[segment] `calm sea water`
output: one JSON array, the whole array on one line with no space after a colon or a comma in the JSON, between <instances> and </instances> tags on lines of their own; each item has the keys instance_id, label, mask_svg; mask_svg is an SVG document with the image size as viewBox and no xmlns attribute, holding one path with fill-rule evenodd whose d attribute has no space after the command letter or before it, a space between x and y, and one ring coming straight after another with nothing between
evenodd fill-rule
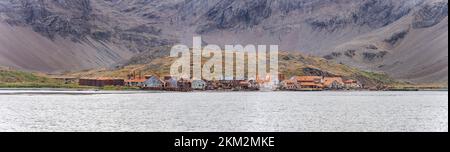
<instances>
[{"instance_id":1,"label":"calm sea water","mask_svg":"<svg viewBox=\"0 0 450 152\"><path fill-rule=\"evenodd\" d=\"M53 91L36 91L41 94L36 94L29 91L8 91L2 90L0 94L0 131L170 131L226 131L260 131L265 132L330 131L448 131L448 92L216 92L170 93L120 92L100 92L101 94L92 94L97 92L72 92L68 91L57 94Z\"/></svg>"}]
</instances>

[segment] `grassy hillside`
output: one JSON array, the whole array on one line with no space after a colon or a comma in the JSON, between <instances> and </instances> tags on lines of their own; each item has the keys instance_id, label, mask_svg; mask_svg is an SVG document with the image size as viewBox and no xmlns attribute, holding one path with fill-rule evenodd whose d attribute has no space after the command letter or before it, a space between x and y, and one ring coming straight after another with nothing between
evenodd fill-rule
<instances>
[{"instance_id":1,"label":"grassy hillside","mask_svg":"<svg viewBox=\"0 0 450 152\"><path fill-rule=\"evenodd\" d=\"M74 89L78 89L85 90L89 89L108 90L135 90L140 89L135 87L115 86L94 87L88 86L81 86L76 83L67 83L61 80L51 78L51 77L45 74L37 73L26 72L12 69L8 68L0 67L0 88L55 88Z\"/></svg>"},{"instance_id":2,"label":"grassy hillside","mask_svg":"<svg viewBox=\"0 0 450 152\"><path fill-rule=\"evenodd\" d=\"M20 71L8 68L0 67L0 88L81 88L75 84L64 84L64 82L49 78L43 74L39 74L27 72Z\"/></svg>"}]
</instances>

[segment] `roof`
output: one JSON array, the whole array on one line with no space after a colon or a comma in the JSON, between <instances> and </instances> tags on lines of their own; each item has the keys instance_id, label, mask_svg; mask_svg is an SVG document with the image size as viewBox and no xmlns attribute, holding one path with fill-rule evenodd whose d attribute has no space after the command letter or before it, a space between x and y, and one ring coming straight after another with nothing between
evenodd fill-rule
<instances>
[{"instance_id":1,"label":"roof","mask_svg":"<svg viewBox=\"0 0 450 152\"><path fill-rule=\"evenodd\" d=\"M269 82L272 80L272 76L270 74L266 74L266 76L262 79L261 80L262 77L258 75L257 74L256 81L260 83Z\"/></svg>"},{"instance_id":2,"label":"roof","mask_svg":"<svg viewBox=\"0 0 450 152\"><path fill-rule=\"evenodd\" d=\"M338 82L336 83L344 84L344 83L341 77L325 77L324 80L324 85L327 86L331 85L333 82Z\"/></svg>"},{"instance_id":3,"label":"roof","mask_svg":"<svg viewBox=\"0 0 450 152\"><path fill-rule=\"evenodd\" d=\"M156 76L151 76L150 78L145 81L154 80L156 80L162 83L163 83L165 82L158 77Z\"/></svg>"},{"instance_id":4,"label":"roof","mask_svg":"<svg viewBox=\"0 0 450 152\"><path fill-rule=\"evenodd\" d=\"M144 78L147 78L145 79L153 77L153 75L144 75Z\"/></svg>"},{"instance_id":5,"label":"roof","mask_svg":"<svg viewBox=\"0 0 450 152\"><path fill-rule=\"evenodd\" d=\"M322 78L321 76L295 76L297 77L293 77L292 79L297 81L304 82L313 82L319 80L323 79Z\"/></svg>"},{"instance_id":6,"label":"roof","mask_svg":"<svg viewBox=\"0 0 450 152\"><path fill-rule=\"evenodd\" d=\"M249 85L250 83L246 81L242 81L238 84L243 85Z\"/></svg>"},{"instance_id":7,"label":"roof","mask_svg":"<svg viewBox=\"0 0 450 152\"><path fill-rule=\"evenodd\" d=\"M165 83L169 85L176 86L178 85L178 81L175 79L171 78L171 79L164 80Z\"/></svg>"},{"instance_id":8,"label":"roof","mask_svg":"<svg viewBox=\"0 0 450 152\"><path fill-rule=\"evenodd\" d=\"M145 79L132 79L128 80L125 80L125 82L136 82L137 83L144 82L147 80Z\"/></svg>"},{"instance_id":9,"label":"roof","mask_svg":"<svg viewBox=\"0 0 450 152\"><path fill-rule=\"evenodd\" d=\"M323 85L322 84L318 84L313 82L304 82L299 85L304 86L312 86L323 87Z\"/></svg>"},{"instance_id":10,"label":"roof","mask_svg":"<svg viewBox=\"0 0 450 152\"><path fill-rule=\"evenodd\" d=\"M163 76L163 78L164 80L177 79L173 77L174 76L168 75L167 75Z\"/></svg>"},{"instance_id":11,"label":"roof","mask_svg":"<svg viewBox=\"0 0 450 152\"><path fill-rule=\"evenodd\" d=\"M103 77L100 77L96 78L81 78L81 80L97 80L98 82L98 80L102 81L115 80L123 80L125 79L115 78Z\"/></svg>"},{"instance_id":12,"label":"roof","mask_svg":"<svg viewBox=\"0 0 450 152\"><path fill-rule=\"evenodd\" d=\"M347 80L343 82L347 84L353 83L357 83L357 81L355 80L349 79L351 80Z\"/></svg>"},{"instance_id":13,"label":"roof","mask_svg":"<svg viewBox=\"0 0 450 152\"><path fill-rule=\"evenodd\" d=\"M55 79L79 79L77 77L73 77L67 76L68 77L64 76L50 76L50 78Z\"/></svg>"},{"instance_id":14,"label":"roof","mask_svg":"<svg viewBox=\"0 0 450 152\"><path fill-rule=\"evenodd\" d=\"M191 80L191 82L196 83L206 83L206 81L197 79L193 80Z\"/></svg>"},{"instance_id":15,"label":"roof","mask_svg":"<svg viewBox=\"0 0 450 152\"><path fill-rule=\"evenodd\" d=\"M282 81L281 83L286 84L295 84L295 81L291 80L284 80L286 81Z\"/></svg>"}]
</instances>

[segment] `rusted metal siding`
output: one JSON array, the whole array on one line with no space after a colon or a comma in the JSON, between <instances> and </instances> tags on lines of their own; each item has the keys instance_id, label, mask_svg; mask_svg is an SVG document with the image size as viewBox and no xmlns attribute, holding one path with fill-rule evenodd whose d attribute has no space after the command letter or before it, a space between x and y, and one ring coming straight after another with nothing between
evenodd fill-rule
<instances>
[{"instance_id":1,"label":"rusted metal siding","mask_svg":"<svg viewBox=\"0 0 450 152\"><path fill-rule=\"evenodd\" d=\"M125 84L125 83L124 79L80 79L79 81L79 85L86 86L104 87L105 86L124 86Z\"/></svg>"}]
</instances>

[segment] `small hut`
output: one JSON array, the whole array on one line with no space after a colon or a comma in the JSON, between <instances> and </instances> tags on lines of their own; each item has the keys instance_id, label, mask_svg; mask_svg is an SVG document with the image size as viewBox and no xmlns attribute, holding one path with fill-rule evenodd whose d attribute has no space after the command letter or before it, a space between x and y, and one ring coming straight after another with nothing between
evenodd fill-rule
<instances>
[{"instance_id":1,"label":"small hut","mask_svg":"<svg viewBox=\"0 0 450 152\"><path fill-rule=\"evenodd\" d=\"M175 77L169 76L165 76L164 79L165 86L163 87L167 90L173 90L178 88L178 83L177 79L173 78Z\"/></svg>"},{"instance_id":2,"label":"small hut","mask_svg":"<svg viewBox=\"0 0 450 152\"><path fill-rule=\"evenodd\" d=\"M238 80L219 80L219 85L221 89L233 89L239 87L240 87L240 82L242 81Z\"/></svg>"},{"instance_id":3,"label":"small hut","mask_svg":"<svg viewBox=\"0 0 450 152\"><path fill-rule=\"evenodd\" d=\"M144 85L144 81L145 83L146 79L128 79L130 80L125 80L125 82L126 86L133 87L143 87Z\"/></svg>"},{"instance_id":4,"label":"small hut","mask_svg":"<svg viewBox=\"0 0 450 152\"><path fill-rule=\"evenodd\" d=\"M217 81L204 81L206 82L206 86L205 89L208 90L217 90L219 87L219 82Z\"/></svg>"},{"instance_id":5,"label":"small hut","mask_svg":"<svg viewBox=\"0 0 450 152\"><path fill-rule=\"evenodd\" d=\"M177 85L178 85L177 91L190 91L194 90L192 88L192 82L190 80L186 79L181 79L177 81Z\"/></svg>"},{"instance_id":6,"label":"small hut","mask_svg":"<svg viewBox=\"0 0 450 152\"><path fill-rule=\"evenodd\" d=\"M192 83L192 89L197 90L206 90L206 86L207 86L206 82L202 80L193 80Z\"/></svg>"},{"instance_id":7,"label":"small hut","mask_svg":"<svg viewBox=\"0 0 450 152\"><path fill-rule=\"evenodd\" d=\"M240 87L238 87L242 90L248 90L252 91L259 90L260 86L256 80L243 80L239 82Z\"/></svg>"},{"instance_id":8,"label":"small hut","mask_svg":"<svg viewBox=\"0 0 450 152\"><path fill-rule=\"evenodd\" d=\"M343 89L345 84L344 83L344 82L341 77L325 77L324 79L324 83L323 83L325 88L327 89L336 90Z\"/></svg>"},{"instance_id":9,"label":"small hut","mask_svg":"<svg viewBox=\"0 0 450 152\"><path fill-rule=\"evenodd\" d=\"M164 86L164 82L163 81L158 78L160 77L154 76L150 76L149 79L147 79L144 83L144 88L150 90L162 90Z\"/></svg>"},{"instance_id":10,"label":"small hut","mask_svg":"<svg viewBox=\"0 0 450 152\"><path fill-rule=\"evenodd\" d=\"M293 91L297 90L299 86L298 85L295 81L291 80L285 80L281 82L280 86L281 90L292 91Z\"/></svg>"}]
</instances>

